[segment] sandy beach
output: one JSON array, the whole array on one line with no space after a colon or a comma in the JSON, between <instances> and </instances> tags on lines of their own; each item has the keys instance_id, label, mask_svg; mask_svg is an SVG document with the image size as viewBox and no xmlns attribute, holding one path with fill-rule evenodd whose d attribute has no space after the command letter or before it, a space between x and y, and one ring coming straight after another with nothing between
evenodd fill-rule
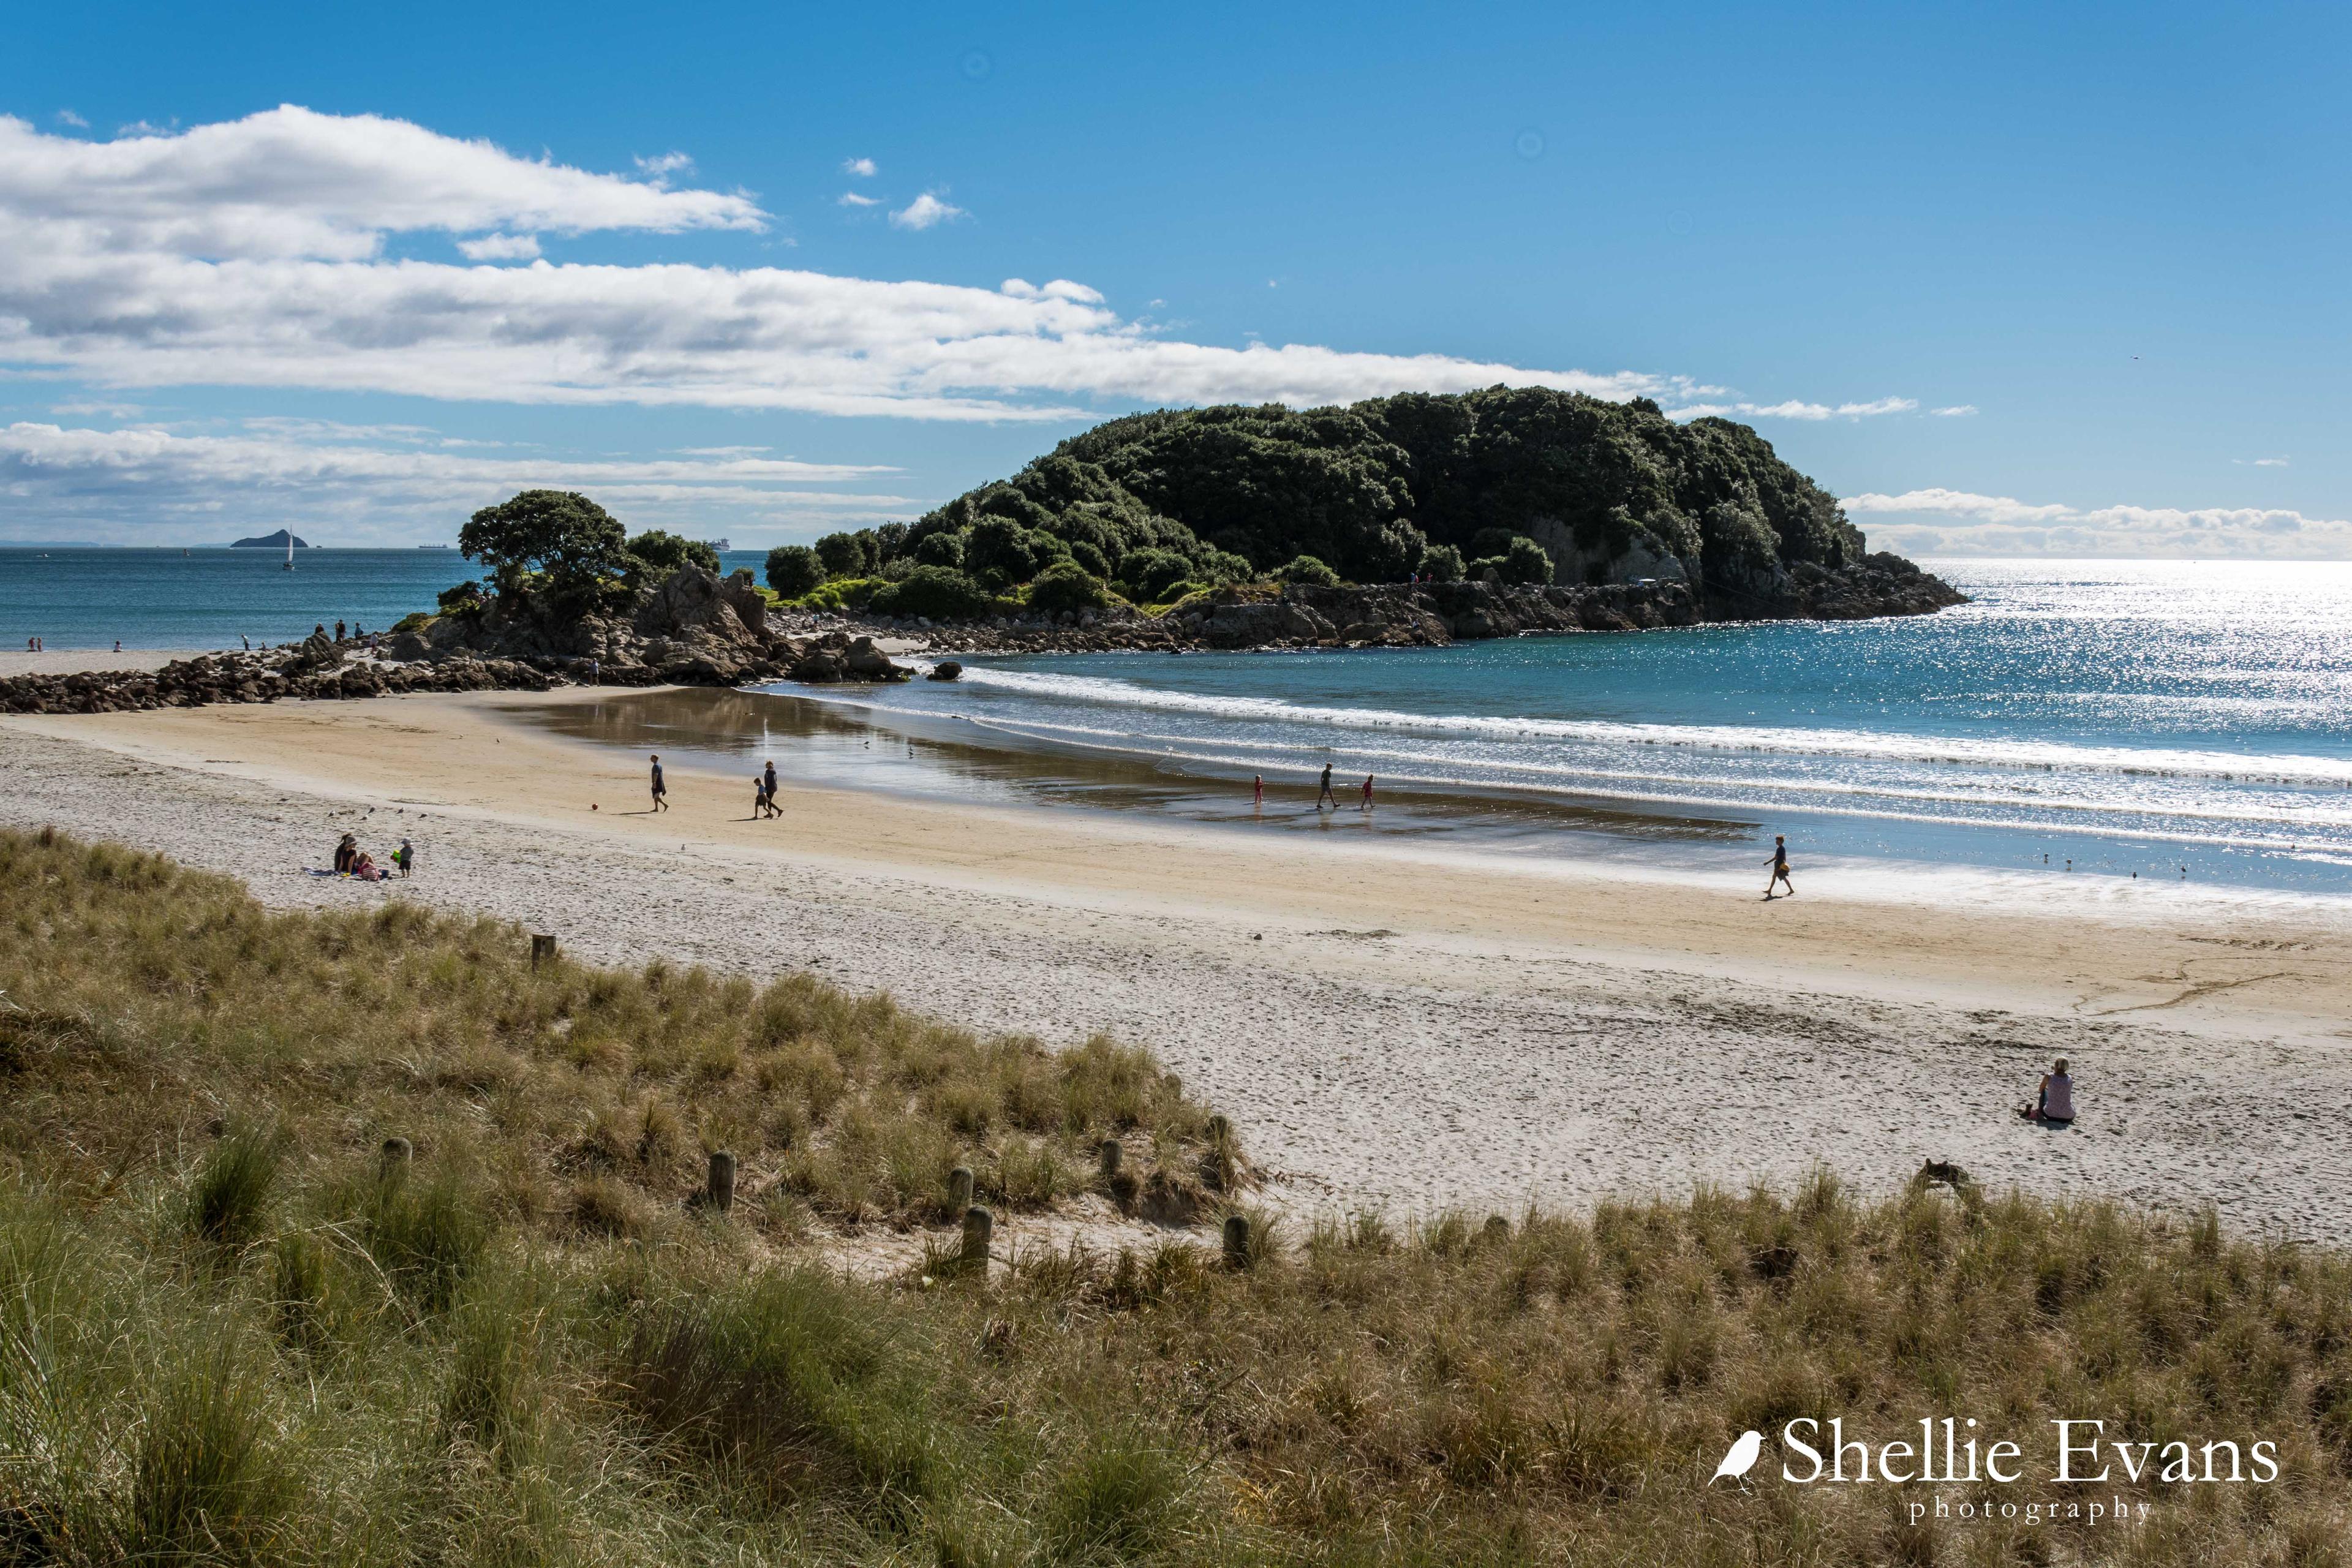
<instances>
[{"instance_id":1,"label":"sandy beach","mask_svg":"<svg viewBox=\"0 0 2352 1568\"><path fill-rule=\"evenodd\" d=\"M2326 900L2258 898L2153 884L1833 885L1801 878L1803 897L1762 905L1752 889L1333 836L1268 835L1070 809L992 809L788 786L781 821L752 822L743 782L671 769L673 811L647 816L642 762L517 723L520 696L494 694L0 721L0 823L120 839L244 878L268 903L293 907L407 898L516 919L601 962L667 958L762 974L799 966L974 1024L1066 1041L1100 1030L1148 1044L1235 1121L1288 1205L1489 1210L1792 1180L1819 1161L1866 1187L1891 1188L1927 1157L1958 1161L1988 1184L2179 1208L2214 1203L2233 1222L2298 1238L2352 1241L2352 1136L2340 1113L2352 1080L2352 911ZM309 876L346 829L379 853L415 837L421 873L382 889ZM2042 1132L2013 1114L2053 1055L2073 1058L2083 1119L2070 1132Z\"/></svg>"},{"instance_id":2,"label":"sandy beach","mask_svg":"<svg viewBox=\"0 0 2352 1568\"><path fill-rule=\"evenodd\" d=\"M37 652L0 650L0 679L26 675L62 675L82 673L151 672L176 659L193 658L219 649L68 649Z\"/></svg>"}]
</instances>

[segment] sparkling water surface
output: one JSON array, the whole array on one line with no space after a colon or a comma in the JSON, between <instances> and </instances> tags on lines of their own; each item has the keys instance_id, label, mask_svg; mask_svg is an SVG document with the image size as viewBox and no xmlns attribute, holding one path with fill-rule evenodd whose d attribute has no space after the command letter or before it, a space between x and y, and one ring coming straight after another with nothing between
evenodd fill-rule
<instances>
[{"instance_id":1,"label":"sparkling water surface","mask_svg":"<svg viewBox=\"0 0 2352 1568\"><path fill-rule=\"evenodd\" d=\"M1326 760L1341 784L1475 790L1499 795L1602 803L1736 828L1759 847L1781 831L1809 852L2231 883L2352 892L2352 563L1934 562L1974 602L1935 616L1843 624L1801 622L1516 639L1433 649L1320 655L1098 656L970 660L964 679L835 697L885 714L953 716L981 734L1152 756L1171 769L1227 777L1263 773L1283 799L1307 790ZM1626 855L1674 858L1675 837L1627 829L1600 835Z\"/></svg>"},{"instance_id":2,"label":"sparkling water surface","mask_svg":"<svg viewBox=\"0 0 2352 1568\"><path fill-rule=\"evenodd\" d=\"M954 795L1079 803L1143 805L1196 814L1246 798L1252 774L1266 777L1271 822L1314 824L1314 779L1327 761L1347 798L1372 773L1382 806L1474 798L1489 824L1520 807L1536 830L1514 845L1664 862L1757 860L1779 831L1805 863L1840 857L2352 894L2352 563L1932 562L1974 602L1935 616L1856 623L1788 623L1527 638L1431 649L1322 654L1113 655L970 658L963 680L882 689L775 689L854 721L855 731L751 718L758 704L729 708L730 751L773 750L794 775ZM0 551L0 648L41 634L51 647L201 647L282 641L339 618L379 630L474 571L455 551L299 551L291 574L269 551ZM875 735L906 739L879 774ZM1425 829L1431 816L1399 809L1378 820Z\"/></svg>"}]
</instances>

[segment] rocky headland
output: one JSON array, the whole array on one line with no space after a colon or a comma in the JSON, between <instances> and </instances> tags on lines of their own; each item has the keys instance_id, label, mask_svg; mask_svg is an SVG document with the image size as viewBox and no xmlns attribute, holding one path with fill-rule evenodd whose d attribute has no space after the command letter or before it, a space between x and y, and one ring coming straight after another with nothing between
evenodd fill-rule
<instances>
[{"instance_id":1,"label":"rocky headland","mask_svg":"<svg viewBox=\"0 0 2352 1568\"><path fill-rule=\"evenodd\" d=\"M334 640L322 633L282 648L200 656L152 670L23 675L0 680L0 713L88 713L288 699L343 700L404 693L546 689L563 684L743 686L786 680L815 684L904 681L918 673L880 644L932 654L1107 651L1290 650L1426 647L1523 635L1629 631L1690 626L1709 619L1687 582L1676 579L1584 586L1462 583L1351 586L1239 586L1202 591L1156 616L1128 606L990 618L960 624L861 619L774 609L744 573L724 578L692 564L679 568L625 613L562 617L494 600L471 611L413 617L386 638ZM1941 580L1893 555L1877 554L1837 571L1801 566L1778 609L1789 616L1841 619L1931 613L1964 597Z\"/></svg>"}]
</instances>

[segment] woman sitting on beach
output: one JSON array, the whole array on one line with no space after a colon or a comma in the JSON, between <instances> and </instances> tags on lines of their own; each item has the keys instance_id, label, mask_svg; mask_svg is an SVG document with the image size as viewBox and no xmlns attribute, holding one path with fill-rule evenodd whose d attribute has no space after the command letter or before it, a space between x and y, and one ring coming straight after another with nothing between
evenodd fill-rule
<instances>
[{"instance_id":1,"label":"woman sitting on beach","mask_svg":"<svg viewBox=\"0 0 2352 1568\"><path fill-rule=\"evenodd\" d=\"M352 871L355 860L361 857L355 836L346 833L341 838L335 851L333 860L333 872L338 875L348 874Z\"/></svg>"},{"instance_id":2,"label":"woman sitting on beach","mask_svg":"<svg viewBox=\"0 0 2352 1568\"><path fill-rule=\"evenodd\" d=\"M2041 1079L2035 1106L2030 1109L2021 1108L2020 1115L2027 1119L2057 1128L2070 1125L2074 1117L2071 1098L2071 1081L2068 1059L2059 1058L2054 1063L2053 1071Z\"/></svg>"}]
</instances>

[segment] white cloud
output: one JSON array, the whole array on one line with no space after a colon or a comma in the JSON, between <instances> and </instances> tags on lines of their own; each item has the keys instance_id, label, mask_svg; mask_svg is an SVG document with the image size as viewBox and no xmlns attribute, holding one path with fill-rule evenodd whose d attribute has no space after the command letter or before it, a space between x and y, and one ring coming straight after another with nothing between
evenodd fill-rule
<instances>
[{"instance_id":1,"label":"white cloud","mask_svg":"<svg viewBox=\"0 0 2352 1568\"><path fill-rule=\"evenodd\" d=\"M457 241L457 248L467 258L478 262L537 259L541 253L537 237L530 235L490 235L479 238Z\"/></svg>"},{"instance_id":2,"label":"white cloud","mask_svg":"<svg viewBox=\"0 0 2352 1568\"><path fill-rule=\"evenodd\" d=\"M446 138L406 121L373 116L337 117L287 106L174 135L146 127L116 142L94 142L43 134L21 120L0 115L0 215L39 226L40 233L10 243L12 271L26 253L53 264L153 254L220 261L309 258L362 260L378 255L386 232L636 229L673 232L699 228L762 229L766 216L748 196L704 191L667 191L650 184L517 157L488 143Z\"/></svg>"},{"instance_id":3,"label":"white cloud","mask_svg":"<svg viewBox=\"0 0 2352 1568\"><path fill-rule=\"evenodd\" d=\"M65 416L128 419L136 418L145 411L142 405L130 403L90 400L78 400L53 405L49 412Z\"/></svg>"},{"instance_id":4,"label":"white cloud","mask_svg":"<svg viewBox=\"0 0 2352 1568\"><path fill-rule=\"evenodd\" d=\"M596 459L466 456L416 447L433 434L415 426L360 426L288 419L247 421L259 434L233 437L188 436L152 428L105 431L22 422L0 427L0 493L10 497L5 527L21 537L52 537L59 525L109 537L139 537L152 516L216 511L271 522L331 520L345 537L446 537L469 511L527 487L588 488L634 528L671 520L707 524L715 531L738 524L798 526L912 516L936 503L920 498L829 487L883 479L896 469L765 458L753 449L720 449L691 458ZM406 443L397 450L360 444L363 437Z\"/></svg>"},{"instance_id":5,"label":"white cloud","mask_svg":"<svg viewBox=\"0 0 2352 1568\"><path fill-rule=\"evenodd\" d=\"M110 389L196 384L318 389L516 403L680 405L951 419L1091 418L1098 399L1122 405L1279 401L1314 405L1407 390L1450 392L1503 384L1690 402L1718 391L1679 375L1538 369L1434 354L1391 355L1300 344L1228 347L1169 340L1110 309L1097 290L1066 279L990 289L919 281L883 282L798 270L685 264L468 266L384 255L392 235L442 232L480 247L541 233L764 231L768 217L750 197L572 169L376 116L334 117L290 107L180 133L93 144L48 134L0 116L0 372L75 377ZM1826 418L1914 406L1906 398L1872 404L1717 405L1758 416ZM935 224L952 210L934 194L893 218Z\"/></svg>"},{"instance_id":6,"label":"white cloud","mask_svg":"<svg viewBox=\"0 0 2352 1568\"><path fill-rule=\"evenodd\" d=\"M2295 510L2269 508L2154 508L2126 504L2084 509L2062 503L2031 503L2013 499L1931 487L1894 495L1871 492L1843 500L1849 514L1942 519L1944 524L1874 525L1872 537L1911 552L1931 554L2022 554L2203 557L2253 555L2307 558L2352 555L2352 520L2311 517Z\"/></svg>"},{"instance_id":7,"label":"white cloud","mask_svg":"<svg viewBox=\"0 0 2352 1568\"><path fill-rule=\"evenodd\" d=\"M842 165L842 171L850 176L863 178L872 178L878 173L875 159L861 156L845 160Z\"/></svg>"},{"instance_id":8,"label":"white cloud","mask_svg":"<svg viewBox=\"0 0 2352 1568\"><path fill-rule=\"evenodd\" d=\"M2291 466L2288 458L2284 457L2250 459L2231 459L2233 466L2249 466L2267 468L2285 468Z\"/></svg>"},{"instance_id":9,"label":"white cloud","mask_svg":"<svg viewBox=\"0 0 2352 1568\"><path fill-rule=\"evenodd\" d=\"M1887 397L1866 402L1849 402L1834 405L1793 400L1767 405L1750 402L1691 404L1665 410L1670 418L1724 416L1782 418L1816 422L1836 417L1857 418L1915 411L1919 405L1915 398Z\"/></svg>"},{"instance_id":10,"label":"white cloud","mask_svg":"<svg viewBox=\"0 0 2352 1568\"><path fill-rule=\"evenodd\" d=\"M836 205L859 208L871 207L879 205L879 199L854 192L844 192L836 200Z\"/></svg>"},{"instance_id":11,"label":"white cloud","mask_svg":"<svg viewBox=\"0 0 2352 1568\"><path fill-rule=\"evenodd\" d=\"M695 163L692 157L681 152L674 152L652 157L637 156L633 161L641 173L656 183L666 182L670 174L692 171Z\"/></svg>"},{"instance_id":12,"label":"white cloud","mask_svg":"<svg viewBox=\"0 0 2352 1568\"><path fill-rule=\"evenodd\" d=\"M88 129L89 122L82 116L68 108L58 110L55 116L58 122L79 129Z\"/></svg>"},{"instance_id":13,"label":"white cloud","mask_svg":"<svg viewBox=\"0 0 2352 1568\"><path fill-rule=\"evenodd\" d=\"M1929 410L1933 416L1943 417L1964 417L1976 416L1979 412L1977 405L1966 404L1938 407Z\"/></svg>"},{"instance_id":14,"label":"white cloud","mask_svg":"<svg viewBox=\"0 0 2352 1568\"><path fill-rule=\"evenodd\" d=\"M919 231L967 216L966 210L943 202L934 193L925 192L906 207L890 213L890 221L894 226Z\"/></svg>"},{"instance_id":15,"label":"white cloud","mask_svg":"<svg viewBox=\"0 0 2352 1568\"><path fill-rule=\"evenodd\" d=\"M1055 279L1041 287L1017 278L1005 279L1000 286L1000 292L1013 299L1034 300L1056 300L1088 305L1101 305L1105 298L1099 291L1067 279Z\"/></svg>"}]
</instances>

